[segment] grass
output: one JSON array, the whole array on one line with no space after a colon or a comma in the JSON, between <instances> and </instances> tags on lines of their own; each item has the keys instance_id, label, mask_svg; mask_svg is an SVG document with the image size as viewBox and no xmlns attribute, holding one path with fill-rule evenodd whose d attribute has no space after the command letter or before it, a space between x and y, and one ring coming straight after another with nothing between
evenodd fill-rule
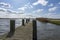
<instances>
[{"instance_id":1,"label":"grass","mask_svg":"<svg viewBox=\"0 0 60 40\"><path fill-rule=\"evenodd\" d=\"M50 19L48 20L45 18L46 19L42 18L38 18L37 20L41 22L50 23L58 25L60 25L60 19Z\"/></svg>"},{"instance_id":2,"label":"grass","mask_svg":"<svg viewBox=\"0 0 60 40\"><path fill-rule=\"evenodd\" d=\"M49 22L57 25L60 25L60 20L49 20Z\"/></svg>"}]
</instances>

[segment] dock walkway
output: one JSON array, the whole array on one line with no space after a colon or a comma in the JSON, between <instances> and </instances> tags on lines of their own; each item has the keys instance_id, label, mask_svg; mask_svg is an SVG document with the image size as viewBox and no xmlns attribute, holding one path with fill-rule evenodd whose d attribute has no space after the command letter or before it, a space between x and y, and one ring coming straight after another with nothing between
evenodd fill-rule
<instances>
[{"instance_id":1,"label":"dock walkway","mask_svg":"<svg viewBox=\"0 0 60 40\"><path fill-rule=\"evenodd\" d=\"M14 35L10 38L6 38L3 40L32 40L33 35L32 37L33 32L32 23L32 22L27 23L29 24L25 24L25 26L18 27L15 31Z\"/></svg>"}]
</instances>

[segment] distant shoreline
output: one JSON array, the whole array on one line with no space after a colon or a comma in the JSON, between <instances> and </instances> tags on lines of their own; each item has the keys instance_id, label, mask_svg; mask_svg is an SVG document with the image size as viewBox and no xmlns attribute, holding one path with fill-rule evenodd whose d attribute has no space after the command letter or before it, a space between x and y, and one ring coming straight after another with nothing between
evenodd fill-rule
<instances>
[{"instance_id":1,"label":"distant shoreline","mask_svg":"<svg viewBox=\"0 0 60 40\"><path fill-rule=\"evenodd\" d=\"M58 25L60 25L60 19L54 19L42 18L38 18L36 19L42 22L45 22L48 23L46 22Z\"/></svg>"}]
</instances>

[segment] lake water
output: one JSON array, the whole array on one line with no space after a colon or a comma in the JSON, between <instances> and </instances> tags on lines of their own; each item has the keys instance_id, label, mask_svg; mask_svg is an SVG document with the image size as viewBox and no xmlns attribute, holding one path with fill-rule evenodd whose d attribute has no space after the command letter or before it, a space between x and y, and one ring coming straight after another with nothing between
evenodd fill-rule
<instances>
[{"instance_id":1,"label":"lake water","mask_svg":"<svg viewBox=\"0 0 60 40\"><path fill-rule=\"evenodd\" d=\"M60 40L60 25L57 25L49 23L45 23L37 21L37 40Z\"/></svg>"},{"instance_id":2,"label":"lake water","mask_svg":"<svg viewBox=\"0 0 60 40\"><path fill-rule=\"evenodd\" d=\"M57 25L49 23L45 23L37 21L37 40L60 40L60 25ZM10 26L10 19L0 19L0 35L2 35L10 31L10 28L9 30ZM22 22L22 19L15 19L15 26L16 28L20 26L21 26ZM26 21L25 20L25 22L26 22Z\"/></svg>"},{"instance_id":3,"label":"lake water","mask_svg":"<svg viewBox=\"0 0 60 40\"><path fill-rule=\"evenodd\" d=\"M10 31L10 19L0 19L0 35L2 35ZM20 27L22 23L22 19L15 19L15 28L19 27L19 25ZM26 22L26 21L25 20L25 22Z\"/></svg>"}]
</instances>

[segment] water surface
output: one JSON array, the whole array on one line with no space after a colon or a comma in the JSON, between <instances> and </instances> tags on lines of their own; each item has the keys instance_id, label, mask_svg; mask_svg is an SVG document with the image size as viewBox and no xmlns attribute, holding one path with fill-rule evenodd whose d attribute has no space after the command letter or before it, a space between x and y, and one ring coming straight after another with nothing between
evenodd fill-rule
<instances>
[{"instance_id":1,"label":"water surface","mask_svg":"<svg viewBox=\"0 0 60 40\"><path fill-rule=\"evenodd\" d=\"M10 19L0 19L0 35L2 35L10 31ZM15 28L16 28L22 25L22 19L15 19Z\"/></svg>"},{"instance_id":2,"label":"water surface","mask_svg":"<svg viewBox=\"0 0 60 40\"><path fill-rule=\"evenodd\" d=\"M40 40L60 40L60 26L58 25L53 24L49 23L45 23L37 21L37 39Z\"/></svg>"}]
</instances>

